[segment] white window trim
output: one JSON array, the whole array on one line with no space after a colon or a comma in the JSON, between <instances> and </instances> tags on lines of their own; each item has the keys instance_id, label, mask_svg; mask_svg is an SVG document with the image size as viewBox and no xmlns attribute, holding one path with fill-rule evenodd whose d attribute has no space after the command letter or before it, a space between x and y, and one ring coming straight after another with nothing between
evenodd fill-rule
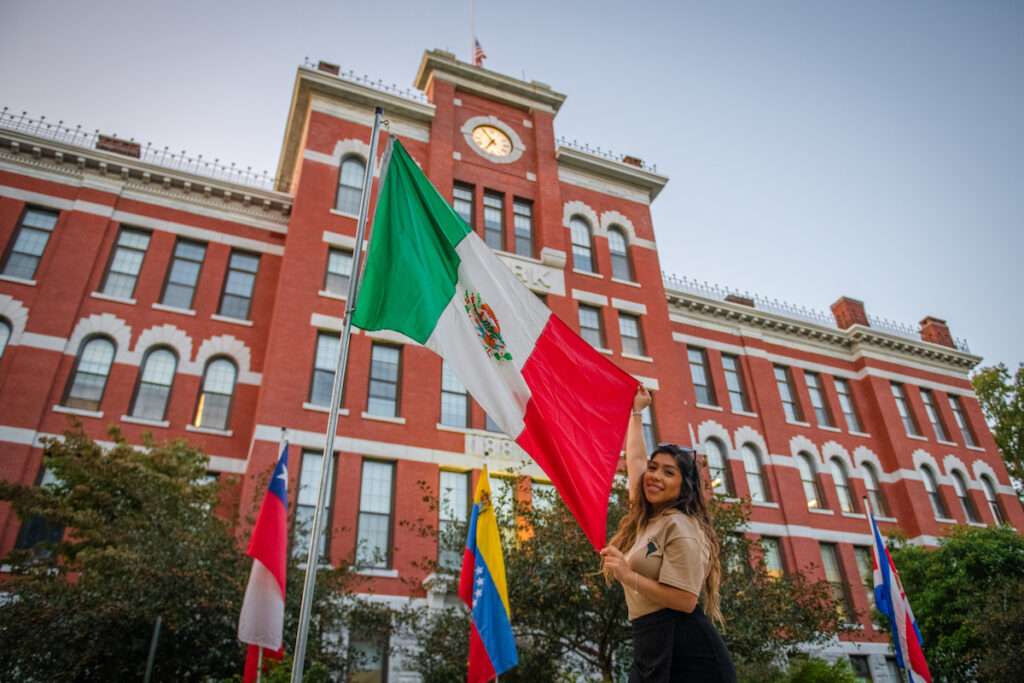
<instances>
[{"instance_id":1,"label":"white window trim","mask_svg":"<svg viewBox=\"0 0 1024 683\"><path fill-rule=\"evenodd\" d=\"M252 327L254 324L252 320L241 319L232 317L224 316L217 314L213 314L209 317L213 320L247 327Z\"/></svg>"},{"instance_id":2,"label":"white window trim","mask_svg":"<svg viewBox=\"0 0 1024 683\"><path fill-rule=\"evenodd\" d=\"M92 411L74 408L58 405L54 405L51 409L55 412L80 416L96 418L102 418L104 414L102 411Z\"/></svg>"},{"instance_id":3,"label":"white window trim","mask_svg":"<svg viewBox=\"0 0 1024 683\"><path fill-rule=\"evenodd\" d=\"M135 417L128 415L122 415L119 421L123 422L148 426L164 428L169 427L169 421L165 420L155 420Z\"/></svg>"},{"instance_id":4,"label":"white window trim","mask_svg":"<svg viewBox=\"0 0 1024 683\"><path fill-rule=\"evenodd\" d=\"M405 417L393 417L374 414L363 411L360 416L365 419L403 425L407 423Z\"/></svg>"}]
</instances>

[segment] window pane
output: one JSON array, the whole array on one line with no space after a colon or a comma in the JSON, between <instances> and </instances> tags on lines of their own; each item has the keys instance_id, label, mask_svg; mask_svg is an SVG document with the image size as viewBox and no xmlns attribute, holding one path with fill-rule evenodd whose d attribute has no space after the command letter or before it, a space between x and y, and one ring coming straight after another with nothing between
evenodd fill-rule
<instances>
[{"instance_id":1,"label":"window pane","mask_svg":"<svg viewBox=\"0 0 1024 683\"><path fill-rule=\"evenodd\" d=\"M595 272L592 261L592 254L590 226L580 217L574 216L570 221L570 225L573 256L573 267L577 270L588 272Z\"/></svg>"},{"instance_id":2,"label":"window pane","mask_svg":"<svg viewBox=\"0 0 1024 683\"><path fill-rule=\"evenodd\" d=\"M372 350L367 412L378 415L395 417L398 413L398 387L400 351L396 348L378 345L373 345Z\"/></svg>"},{"instance_id":3,"label":"window pane","mask_svg":"<svg viewBox=\"0 0 1024 683\"><path fill-rule=\"evenodd\" d=\"M728 467L728 463L724 447L721 443L716 440L712 439L705 442L705 449L712 489L715 494L731 496L732 490Z\"/></svg>"},{"instance_id":4,"label":"window pane","mask_svg":"<svg viewBox=\"0 0 1024 683\"><path fill-rule=\"evenodd\" d=\"M349 290L353 259L352 251L330 248L328 255L327 270L325 280L325 290L335 295L347 295Z\"/></svg>"},{"instance_id":5,"label":"window pane","mask_svg":"<svg viewBox=\"0 0 1024 683\"><path fill-rule=\"evenodd\" d=\"M604 348L604 343L599 309L581 304L579 306L580 336L589 343L596 348Z\"/></svg>"},{"instance_id":6,"label":"window pane","mask_svg":"<svg viewBox=\"0 0 1024 683\"><path fill-rule=\"evenodd\" d=\"M522 200L515 200L513 205L514 219L515 243L515 253L520 256L533 257L533 250L532 239L533 228L532 205Z\"/></svg>"},{"instance_id":7,"label":"window pane","mask_svg":"<svg viewBox=\"0 0 1024 683\"><path fill-rule=\"evenodd\" d=\"M927 389L921 389L921 395L926 413L935 433L937 439L943 441L950 441L949 435L938 409L933 392Z\"/></svg>"},{"instance_id":8,"label":"window pane","mask_svg":"<svg viewBox=\"0 0 1024 683\"><path fill-rule=\"evenodd\" d=\"M457 568L461 563L465 541L459 525L467 522L469 501L468 493L469 483L469 472L440 471L439 516L439 562L444 568Z\"/></svg>"},{"instance_id":9,"label":"window pane","mask_svg":"<svg viewBox=\"0 0 1024 683\"><path fill-rule=\"evenodd\" d=\"M320 331L317 336L313 372L309 400L313 405L329 406L332 396L334 379L340 344L340 334Z\"/></svg>"},{"instance_id":10,"label":"window pane","mask_svg":"<svg viewBox=\"0 0 1024 683\"><path fill-rule=\"evenodd\" d=\"M973 431L966 419L960 396L948 395L951 407L956 421L963 437L965 445L973 447L977 446Z\"/></svg>"},{"instance_id":11,"label":"window pane","mask_svg":"<svg viewBox=\"0 0 1024 683\"><path fill-rule=\"evenodd\" d=\"M829 467L832 474L837 495L839 501L840 509L844 512L852 513L857 511L856 506L851 491L845 467L842 462L835 458L829 460Z\"/></svg>"},{"instance_id":12,"label":"window pane","mask_svg":"<svg viewBox=\"0 0 1024 683\"><path fill-rule=\"evenodd\" d=\"M717 405L717 400L709 372L707 354L705 349L691 348L687 350L692 381L694 385L697 403L707 405Z\"/></svg>"},{"instance_id":13,"label":"window pane","mask_svg":"<svg viewBox=\"0 0 1024 683\"><path fill-rule=\"evenodd\" d=\"M969 495L969 491L966 482L961 473L957 471L953 471L952 476L955 490L966 518L970 522L978 522L979 520L974 504Z\"/></svg>"},{"instance_id":14,"label":"window pane","mask_svg":"<svg viewBox=\"0 0 1024 683\"><path fill-rule=\"evenodd\" d=\"M856 409L848 380L840 378L834 378L834 381L840 406L847 421L848 430L859 433L864 431L858 415Z\"/></svg>"},{"instance_id":15,"label":"window pane","mask_svg":"<svg viewBox=\"0 0 1024 683\"><path fill-rule=\"evenodd\" d=\"M145 419L163 420L165 416L167 403L176 368L177 359L174 353L167 349L157 349L147 355L142 369L135 399L131 412L132 416Z\"/></svg>"},{"instance_id":16,"label":"window pane","mask_svg":"<svg viewBox=\"0 0 1024 683\"><path fill-rule=\"evenodd\" d=\"M312 524L319 490L323 457L322 452L310 451L302 452L295 511L295 526L292 550L294 556L301 559L308 559L310 537L312 530ZM322 557L327 555L326 541L331 524L331 493L329 489L325 504L323 529L320 539L319 552ZM332 458L328 475L329 481L333 476L334 462Z\"/></svg>"},{"instance_id":17,"label":"window pane","mask_svg":"<svg viewBox=\"0 0 1024 683\"><path fill-rule=\"evenodd\" d=\"M920 432L915 419L910 411L905 394L903 385L893 382L891 388L895 404L908 435L919 436Z\"/></svg>"},{"instance_id":18,"label":"window pane","mask_svg":"<svg viewBox=\"0 0 1024 683\"><path fill-rule=\"evenodd\" d=\"M231 361L221 358L208 363L196 415L195 426L216 429L227 429L230 405L236 378L236 370L234 365Z\"/></svg>"},{"instance_id":19,"label":"window pane","mask_svg":"<svg viewBox=\"0 0 1024 683\"><path fill-rule=\"evenodd\" d=\"M57 214L33 209L27 209L24 214L2 270L4 275L26 279L32 279L49 238L57 220Z\"/></svg>"},{"instance_id":20,"label":"window pane","mask_svg":"<svg viewBox=\"0 0 1024 683\"><path fill-rule=\"evenodd\" d=\"M375 567L384 568L390 565L389 550L389 538L391 518L393 464L371 461L364 461L363 465L361 486L357 561Z\"/></svg>"},{"instance_id":21,"label":"window pane","mask_svg":"<svg viewBox=\"0 0 1024 683\"><path fill-rule=\"evenodd\" d=\"M469 422L469 412L468 393L458 378L447 363L442 362L441 403L441 424L460 427L467 427Z\"/></svg>"},{"instance_id":22,"label":"window pane","mask_svg":"<svg viewBox=\"0 0 1024 683\"><path fill-rule=\"evenodd\" d=\"M821 426L834 427L834 421L823 390L819 373L805 372L805 377L812 406L815 412L817 422Z\"/></svg>"},{"instance_id":23,"label":"window pane","mask_svg":"<svg viewBox=\"0 0 1024 683\"><path fill-rule=\"evenodd\" d=\"M875 468L866 462L861 464L864 475L864 480L867 491L869 501L875 514L879 516L888 516L888 510L880 486L879 480Z\"/></svg>"},{"instance_id":24,"label":"window pane","mask_svg":"<svg viewBox=\"0 0 1024 683\"><path fill-rule=\"evenodd\" d=\"M749 444L744 444L741 449L743 459L746 472L747 481L750 492L751 500L757 502L765 502L769 500L766 487L763 478L759 453Z\"/></svg>"},{"instance_id":25,"label":"window pane","mask_svg":"<svg viewBox=\"0 0 1024 683\"><path fill-rule=\"evenodd\" d=\"M95 338L85 343L80 352L65 404L69 407L91 410L97 410L103 394L114 356L115 348L112 342L104 338Z\"/></svg>"},{"instance_id":26,"label":"window pane","mask_svg":"<svg viewBox=\"0 0 1024 683\"><path fill-rule=\"evenodd\" d=\"M732 412L750 412L750 404L740 363L738 357L723 354L722 359Z\"/></svg>"},{"instance_id":27,"label":"window pane","mask_svg":"<svg viewBox=\"0 0 1024 683\"><path fill-rule=\"evenodd\" d=\"M9 323L5 320L0 319L0 358L2 358L10 338L12 329Z\"/></svg>"},{"instance_id":28,"label":"window pane","mask_svg":"<svg viewBox=\"0 0 1024 683\"><path fill-rule=\"evenodd\" d=\"M761 541L761 545L764 556L765 566L768 574L775 578L780 578L784 575L784 570L779 539L772 537L762 537Z\"/></svg>"},{"instance_id":29,"label":"window pane","mask_svg":"<svg viewBox=\"0 0 1024 683\"><path fill-rule=\"evenodd\" d=\"M811 456L805 453L799 453L796 458L797 466L800 474L807 507L814 509L821 509L825 507L824 503L817 485L815 469L811 461Z\"/></svg>"},{"instance_id":30,"label":"window pane","mask_svg":"<svg viewBox=\"0 0 1024 683\"><path fill-rule=\"evenodd\" d=\"M629 262L627 247L628 243L624 234L618 227L611 227L608 232L608 240L612 269L612 277L623 280L632 280L632 275Z\"/></svg>"},{"instance_id":31,"label":"window pane","mask_svg":"<svg viewBox=\"0 0 1024 683\"><path fill-rule=\"evenodd\" d=\"M363 181L365 173L365 163L361 158L349 156L345 158L342 162L339 174L339 185L335 209L341 212L353 215L359 215Z\"/></svg>"},{"instance_id":32,"label":"window pane","mask_svg":"<svg viewBox=\"0 0 1024 683\"><path fill-rule=\"evenodd\" d=\"M995 487L993 483L987 476L983 475L981 479L987 503L992 514L996 524L1001 524L1005 522L1005 517L997 496Z\"/></svg>"},{"instance_id":33,"label":"window pane","mask_svg":"<svg viewBox=\"0 0 1024 683\"><path fill-rule=\"evenodd\" d=\"M934 515L938 519L948 519L949 517L942 499L933 473L926 465L922 469L922 479L932 507Z\"/></svg>"},{"instance_id":34,"label":"window pane","mask_svg":"<svg viewBox=\"0 0 1024 683\"><path fill-rule=\"evenodd\" d=\"M803 422L803 414L801 409L795 398L790 367L774 366L774 372L780 396L787 421L792 422Z\"/></svg>"},{"instance_id":35,"label":"window pane","mask_svg":"<svg viewBox=\"0 0 1024 683\"><path fill-rule=\"evenodd\" d=\"M453 207L458 214L467 224L472 230L473 224L473 189L467 186L455 185L453 192Z\"/></svg>"},{"instance_id":36,"label":"window pane","mask_svg":"<svg viewBox=\"0 0 1024 683\"><path fill-rule=\"evenodd\" d=\"M175 254L170 267L163 298L161 303L168 306L186 309L191 308L195 288L205 253L205 246L187 242L179 241L175 249Z\"/></svg>"},{"instance_id":37,"label":"window pane","mask_svg":"<svg viewBox=\"0 0 1024 683\"><path fill-rule=\"evenodd\" d=\"M504 250L503 212L503 197L499 195L484 194L484 215L485 241L490 248L497 250Z\"/></svg>"},{"instance_id":38,"label":"window pane","mask_svg":"<svg viewBox=\"0 0 1024 683\"><path fill-rule=\"evenodd\" d=\"M639 318L636 316L619 312L619 321L620 335L622 343L623 352L641 356L644 355L644 348L640 330Z\"/></svg>"}]
</instances>

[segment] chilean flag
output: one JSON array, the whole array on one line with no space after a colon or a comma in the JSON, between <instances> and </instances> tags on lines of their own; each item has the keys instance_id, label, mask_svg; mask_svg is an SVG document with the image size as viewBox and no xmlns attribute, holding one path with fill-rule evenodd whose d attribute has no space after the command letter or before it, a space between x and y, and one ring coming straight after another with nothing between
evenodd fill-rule
<instances>
[{"instance_id":1,"label":"chilean flag","mask_svg":"<svg viewBox=\"0 0 1024 683\"><path fill-rule=\"evenodd\" d=\"M264 656L279 660L283 655L283 625L287 547L287 511L288 447L287 442L282 449L260 509L247 552L254 560L239 619L238 639L249 644L244 679L245 683L255 680L259 648L265 649Z\"/></svg>"},{"instance_id":2,"label":"chilean flag","mask_svg":"<svg viewBox=\"0 0 1024 683\"><path fill-rule=\"evenodd\" d=\"M511 627L506 579L498 529L492 505L486 465L482 473L475 493L460 578L459 595L471 610L471 630L468 669L468 683L486 683L518 663L517 651Z\"/></svg>"},{"instance_id":3,"label":"chilean flag","mask_svg":"<svg viewBox=\"0 0 1024 683\"><path fill-rule=\"evenodd\" d=\"M888 617L891 626L898 665L906 670L912 683L930 683L932 679L924 656L922 638L891 557L884 543L873 514L869 507L869 520L874 541L873 546L873 579L876 604L879 610Z\"/></svg>"}]
</instances>

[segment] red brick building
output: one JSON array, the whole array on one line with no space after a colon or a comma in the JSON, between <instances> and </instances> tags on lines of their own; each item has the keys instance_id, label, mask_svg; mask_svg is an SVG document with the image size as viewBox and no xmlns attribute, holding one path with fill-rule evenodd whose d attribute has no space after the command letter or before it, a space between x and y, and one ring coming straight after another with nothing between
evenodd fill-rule
<instances>
[{"instance_id":1,"label":"red brick building","mask_svg":"<svg viewBox=\"0 0 1024 683\"><path fill-rule=\"evenodd\" d=\"M936 318L924 318L919 331L871 320L857 300L840 298L829 317L662 275L649 206L669 180L635 158L613 157L556 141L553 123L565 96L536 81L526 82L459 62L447 52L426 52L414 82L420 93L388 90L339 75L329 64L298 69L276 180L3 113L0 125L0 476L28 484L42 480L40 436L60 434L72 414L100 441L114 422L129 440L186 438L209 452L213 473L232 475L242 506L259 496L255 478L272 467L283 426L293 445L291 492L298 519L309 519L315 494L355 233L358 202L374 106L382 106L390 126L438 189L547 305L622 368L642 380L656 395L647 430L656 439L697 444L707 455L719 493L754 499L750 534L763 537L770 566L782 570L816 564L855 611L868 612L861 576L869 537L861 497L874 499L883 528L901 527L917 543L932 544L948 523L1024 525L1024 517L967 377L979 360ZM410 578L423 583L413 563L438 551L398 522L436 515L421 502L417 481L445 491L459 517L488 449L497 473L517 463L541 485L545 476L510 440L488 429L488 419L431 352L394 334L356 332L353 337L334 462L325 552L333 562L358 556L378 595L406 599ZM851 657L877 680L887 680L887 642L862 615L863 630L824 653ZM5 506L0 508L0 553L33 542L33 533ZM429 581L414 596L442 602L445 589ZM391 680L416 680L396 658L389 665Z\"/></svg>"}]
</instances>

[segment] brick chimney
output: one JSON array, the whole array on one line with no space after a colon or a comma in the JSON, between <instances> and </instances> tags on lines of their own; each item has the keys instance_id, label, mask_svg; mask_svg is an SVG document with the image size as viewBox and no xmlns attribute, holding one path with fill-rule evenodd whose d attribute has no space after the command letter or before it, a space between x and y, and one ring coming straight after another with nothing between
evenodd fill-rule
<instances>
[{"instance_id":1,"label":"brick chimney","mask_svg":"<svg viewBox=\"0 0 1024 683\"><path fill-rule=\"evenodd\" d=\"M834 303L830 307L838 327L841 329L847 329L854 325L869 326L863 302L849 297L843 296Z\"/></svg>"},{"instance_id":2,"label":"brick chimney","mask_svg":"<svg viewBox=\"0 0 1024 683\"><path fill-rule=\"evenodd\" d=\"M955 344L953 340L945 320L939 319L933 316L929 316L920 321L920 338L924 341L955 348Z\"/></svg>"}]
</instances>

